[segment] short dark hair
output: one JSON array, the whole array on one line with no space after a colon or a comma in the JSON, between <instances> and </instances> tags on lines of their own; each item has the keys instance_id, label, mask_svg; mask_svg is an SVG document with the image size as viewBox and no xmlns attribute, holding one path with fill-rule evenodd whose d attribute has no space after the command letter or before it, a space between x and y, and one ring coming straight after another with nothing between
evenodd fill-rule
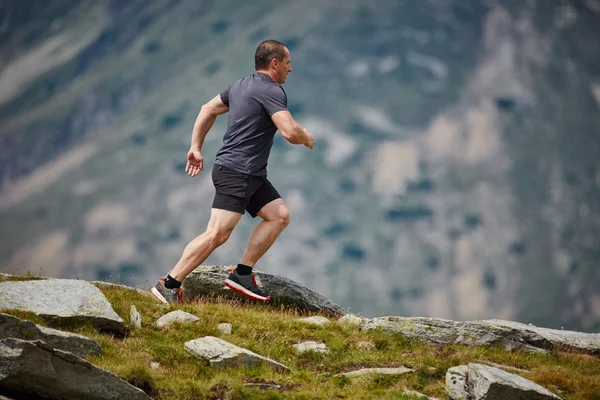
<instances>
[{"instance_id":1,"label":"short dark hair","mask_svg":"<svg viewBox=\"0 0 600 400\"><path fill-rule=\"evenodd\" d=\"M271 59L275 58L281 61L284 59L285 55L284 44L276 40L264 40L257 48L255 54L255 70L263 70L268 68Z\"/></svg>"}]
</instances>

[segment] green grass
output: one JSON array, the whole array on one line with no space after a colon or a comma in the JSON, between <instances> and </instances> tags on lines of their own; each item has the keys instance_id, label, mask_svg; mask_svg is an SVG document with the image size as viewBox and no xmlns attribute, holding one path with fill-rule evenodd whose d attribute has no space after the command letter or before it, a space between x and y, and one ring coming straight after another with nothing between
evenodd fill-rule
<instances>
[{"instance_id":1,"label":"green grass","mask_svg":"<svg viewBox=\"0 0 600 400\"><path fill-rule=\"evenodd\" d=\"M143 320L143 328L130 330L122 338L99 332L91 326L62 327L99 341L103 349L101 354L88 357L88 361L117 375L140 388L156 399L335 399L360 399L364 398L407 399L412 397L402 394L407 389L444 399L445 375L448 368L471 362L492 362L526 371L517 373L543 386L567 400L600 400L600 361L591 355L557 352L547 355L505 351L499 348L478 348L454 345L450 346L427 345L411 341L399 334L387 335L377 331L364 332L355 327L344 326L334 322L322 327L300 323L296 320L302 316L298 311L217 298L176 306L159 304L152 296L122 287L99 287L128 326L130 305L135 305ZM208 335L216 336L284 364L290 368L291 372L277 373L263 365L252 368L216 368L184 351L184 342ZM341 377L339 373L363 367L391 367L406 366L415 372L399 376L374 375L351 378ZM176 325L160 329L154 323L161 316L177 308L200 317L200 322L192 325ZM297 354L292 345L307 339L325 343L330 350L329 354L313 353ZM245 383L270 383L279 385L281 389L262 389L244 386ZM215 327L221 322L230 322L233 327L232 335L223 335ZM39 318L29 313L7 311L16 316L45 325ZM372 342L375 350L360 350L357 344L362 341ZM33 277L16 277L0 276L0 279L29 279ZM159 368L151 368L151 362L159 363Z\"/></svg>"}]
</instances>

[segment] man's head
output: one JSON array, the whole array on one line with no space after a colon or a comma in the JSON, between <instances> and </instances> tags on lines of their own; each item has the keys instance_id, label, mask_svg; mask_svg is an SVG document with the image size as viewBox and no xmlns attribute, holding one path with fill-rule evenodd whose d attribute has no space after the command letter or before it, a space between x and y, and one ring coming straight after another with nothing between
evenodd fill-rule
<instances>
[{"instance_id":1,"label":"man's head","mask_svg":"<svg viewBox=\"0 0 600 400\"><path fill-rule=\"evenodd\" d=\"M257 48L255 54L255 67L256 71L267 73L272 78L274 82L281 84L285 82L287 74L292 71L290 53L286 46L281 42L274 40L265 40Z\"/></svg>"}]
</instances>

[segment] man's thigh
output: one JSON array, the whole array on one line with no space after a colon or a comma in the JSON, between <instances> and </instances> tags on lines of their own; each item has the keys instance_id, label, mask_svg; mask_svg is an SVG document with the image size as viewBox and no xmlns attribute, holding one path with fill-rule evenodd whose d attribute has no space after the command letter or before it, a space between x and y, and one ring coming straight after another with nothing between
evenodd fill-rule
<instances>
[{"instance_id":1,"label":"man's thigh","mask_svg":"<svg viewBox=\"0 0 600 400\"><path fill-rule=\"evenodd\" d=\"M246 208L248 212L253 218L256 217L263 207L277 199L281 199L281 196L268 179L264 178L264 182L258 190L254 193L250 199Z\"/></svg>"},{"instance_id":2,"label":"man's thigh","mask_svg":"<svg viewBox=\"0 0 600 400\"><path fill-rule=\"evenodd\" d=\"M215 208L211 208L211 216L208 224L208 228L218 228L223 231L232 231L240 220L243 214L242 213L228 210Z\"/></svg>"}]
</instances>

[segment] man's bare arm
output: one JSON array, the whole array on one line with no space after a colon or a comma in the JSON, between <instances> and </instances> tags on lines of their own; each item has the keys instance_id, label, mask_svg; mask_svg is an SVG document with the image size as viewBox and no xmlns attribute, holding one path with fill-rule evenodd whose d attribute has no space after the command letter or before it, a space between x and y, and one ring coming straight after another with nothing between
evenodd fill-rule
<instances>
[{"instance_id":1,"label":"man's bare arm","mask_svg":"<svg viewBox=\"0 0 600 400\"><path fill-rule=\"evenodd\" d=\"M203 159L201 151L206 135L213 125L217 117L218 116L229 111L229 107L222 102L220 95L218 95L202 106L194 125L191 142L190 150L188 151L187 160L186 171L188 175L193 177L199 174L199 172L203 170Z\"/></svg>"},{"instance_id":2,"label":"man's bare arm","mask_svg":"<svg viewBox=\"0 0 600 400\"><path fill-rule=\"evenodd\" d=\"M194 125L191 144L191 148L201 150L206 135L211 128L215 121L216 117L229 111L229 107L222 102L220 95L218 95L202 106Z\"/></svg>"},{"instance_id":3,"label":"man's bare arm","mask_svg":"<svg viewBox=\"0 0 600 400\"><path fill-rule=\"evenodd\" d=\"M289 111L283 110L274 113L271 118L284 138L289 142L293 144L302 144L312 149L314 145L314 139L311 133L304 129L294 120Z\"/></svg>"}]
</instances>

